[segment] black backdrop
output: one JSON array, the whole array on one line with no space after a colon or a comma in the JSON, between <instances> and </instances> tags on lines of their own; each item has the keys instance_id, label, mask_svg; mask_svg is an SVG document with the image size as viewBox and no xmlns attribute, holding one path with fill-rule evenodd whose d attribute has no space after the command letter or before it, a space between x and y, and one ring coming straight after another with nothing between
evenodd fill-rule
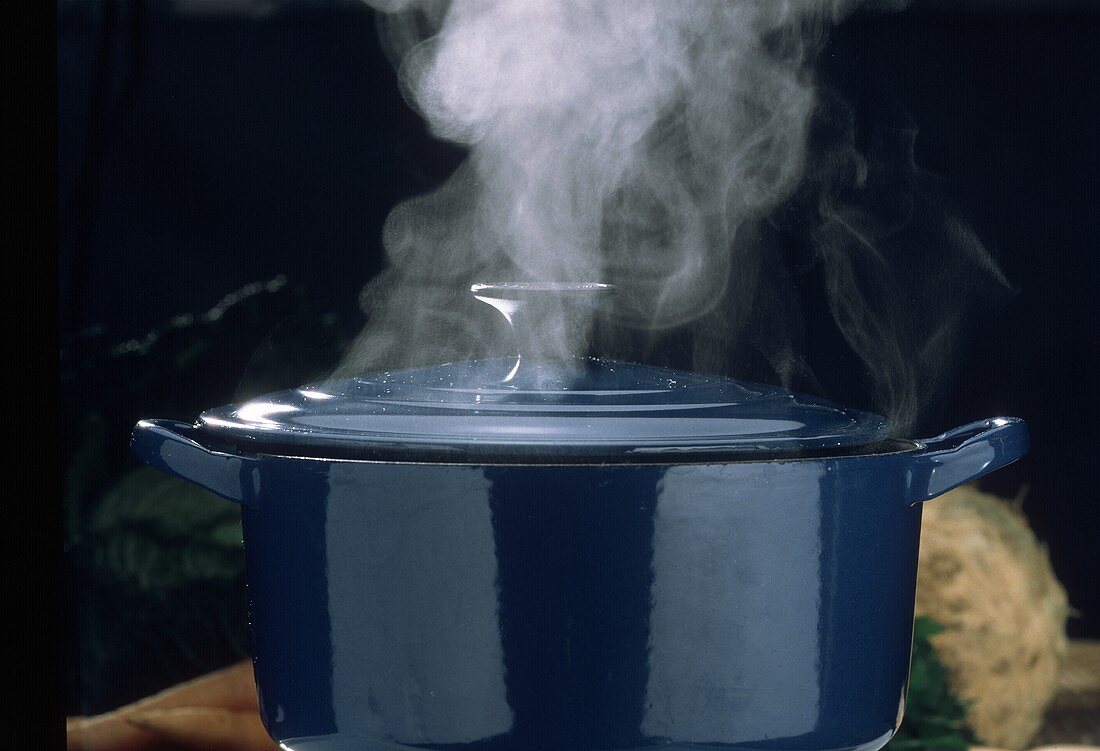
<instances>
[{"instance_id":1,"label":"black backdrop","mask_svg":"<svg viewBox=\"0 0 1100 751\"><path fill-rule=\"evenodd\" d=\"M58 14L59 195L60 208L59 307L62 340L93 328L111 344L138 337L177 314L201 312L244 283L285 274L320 307L355 317L360 287L381 268L380 227L395 202L437 184L461 158L459 150L432 140L399 95L393 73L380 52L371 12L360 2L265 2L261 0L96 3L84 0L62 0ZM969 343L941 428L998 413L1023 416L1033 428L1033 453L990 481L989 487L1008 496L1027 486L1024 507L1080 614L1069 625L1073 635L1100 637L1097 546L1100 514L1091 461L1100 444L1096 437L1098 223L1100 10L1082 3L916 2L901 14L855 16L836 30L827 57L842 74L848 94L864 107L902 110L919 129L916 157L921 167L938 176L952 202L992 250L1020 292L982 338Z\"/></svg>"}]
</instances>

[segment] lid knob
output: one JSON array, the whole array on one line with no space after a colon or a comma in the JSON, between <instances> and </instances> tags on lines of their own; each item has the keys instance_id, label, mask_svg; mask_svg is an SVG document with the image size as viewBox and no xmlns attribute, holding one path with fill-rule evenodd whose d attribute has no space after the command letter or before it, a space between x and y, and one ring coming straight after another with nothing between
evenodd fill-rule
<instances>
[{"instance_id":1,"label":"lid knob","mask_svg":"<svg viewBox=\"0 0 1100 751\"><path fill-rule=\"evenodd\" d=\"M584 337L586 324L593 314L614 291L613 285L597 283L541 282L508 282L504 283L476 283L470 287L475 298L497 309L509 323L515 346L515 364L500 382L507 383L514 381L524 361L569 359L584 349L580 342Z\"/></svg>"}]
</instances>

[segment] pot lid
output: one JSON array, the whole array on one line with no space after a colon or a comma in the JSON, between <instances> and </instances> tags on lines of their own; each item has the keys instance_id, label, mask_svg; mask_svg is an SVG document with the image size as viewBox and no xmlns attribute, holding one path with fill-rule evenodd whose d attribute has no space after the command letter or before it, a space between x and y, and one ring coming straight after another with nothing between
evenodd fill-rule
<instances>
[{"instance_id":1,"label":"pot lid","mask_svg":"<svg viewBox=\"0 0 1100 751\"><path fill-rule=\"evenodd\" d=\"M802 453L854 448L884 438L885 419L777 388L635 364L593 359L521 370L509 384L493 383L514 364L510 358L495 358L384 373L304 387L205 412L197 422L206 434L251 451L341 456L377 452L436 458L440 453L464 456L522 457L536 455L623 457L661 454Z\"/></svg>"},{"instance_id":2,"label":"pot lid","mask_svg":"<svg viewBox=\"0 0 1100 751\"><path fill-rule=\"evenodd\" d=\"M886 420L880 416L839 406L825 400L775 387L645 365L590 358L532 361L521 341L516 343L520 354L373 374L303 387L204 412L196 424L209 437L247 452L366 458L398 456L408 460L487 458L514 460L585 457L611 460L713 456L845 452L886 439ZM590 306L594 297L607 293L606 285L475 285L473 292L502 312L515 327L524 312L531 313L529 297L553 293L556 300L568 297Z\"/></svg>"}]
</instances>

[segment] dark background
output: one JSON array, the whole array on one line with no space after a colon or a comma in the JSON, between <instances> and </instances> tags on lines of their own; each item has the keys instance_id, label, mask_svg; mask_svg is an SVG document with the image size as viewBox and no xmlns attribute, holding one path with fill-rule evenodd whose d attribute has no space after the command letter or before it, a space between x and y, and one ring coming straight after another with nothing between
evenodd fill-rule
<instances>
[{"instance_id":1,"label":"dark background","mask_svg":"<svg viewBox=\"0 0 1100 751\"><path fill-rule=\"evenodd\" d=\"M167 2L64 0L58 5L59 198L60 217L59 300L62 417L80 426L61 441L66 484L67 711L97 711L234 658L247 647L216 631L156 662L146 644L88 613L98 608L143 610L145 629L156 628L155 608L135 592L104 583L93 526L103 523L102 500L134 466L126 451L126 432L138 416L193 418L198 411L271 385L294 385L324 370L361 322L357 295L382 264L380 225L396 201L435 186L461 159L461 151L433 140L400 96L392 69L381 53L370 9L354 0L328 2L241 0ZM945 196L989 247L1020 292L967 345L952 394L930 430L1002 413L1022 416L1032 428L1034 449L1026 459L989 479L986 488L1020 498L1078 612L1069 625L1071 636L1100 637L1096 549L1100 527L1095 475L1097 283L1100 62L1100 10L1087 3L916 2L901 14L853 16L833 35L825 60L848 98L864 111L902 112L917 128L918 166L937 176ZM202 315L229 294L257 280L266 282L224 302L225 315ZM206 628L217 603L196 604ZM239 606L240 588L230 583L224 597ZM142 681L118 677L145 670Z\"/></svg>"}]
</instances>

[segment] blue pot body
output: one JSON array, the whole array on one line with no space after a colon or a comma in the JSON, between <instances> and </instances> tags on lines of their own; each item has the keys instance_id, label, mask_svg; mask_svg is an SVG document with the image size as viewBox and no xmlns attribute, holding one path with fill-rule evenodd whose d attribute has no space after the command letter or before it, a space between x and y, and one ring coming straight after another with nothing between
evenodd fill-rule
<instances>
[{"instance_id":1,"label":"blue pot body","mask_svg":"<svg viewBox=\"0 0 1100 751\"><path fill-rule=\"evenodd\" d=\"M133 448L145 460L242 503L255 672L264 723L274 738L292 749L471 749L531 751L721 748L794 750L879 748L889 740L902 719L910 658L921 501L1015 459L1027 449L1027 431L1019 420L978 423L902 450L863 456L692 464L465 465L359 461L223 453L201 444L188 426L155 420L138 424Z\"/></svg>"}]
</instances>

